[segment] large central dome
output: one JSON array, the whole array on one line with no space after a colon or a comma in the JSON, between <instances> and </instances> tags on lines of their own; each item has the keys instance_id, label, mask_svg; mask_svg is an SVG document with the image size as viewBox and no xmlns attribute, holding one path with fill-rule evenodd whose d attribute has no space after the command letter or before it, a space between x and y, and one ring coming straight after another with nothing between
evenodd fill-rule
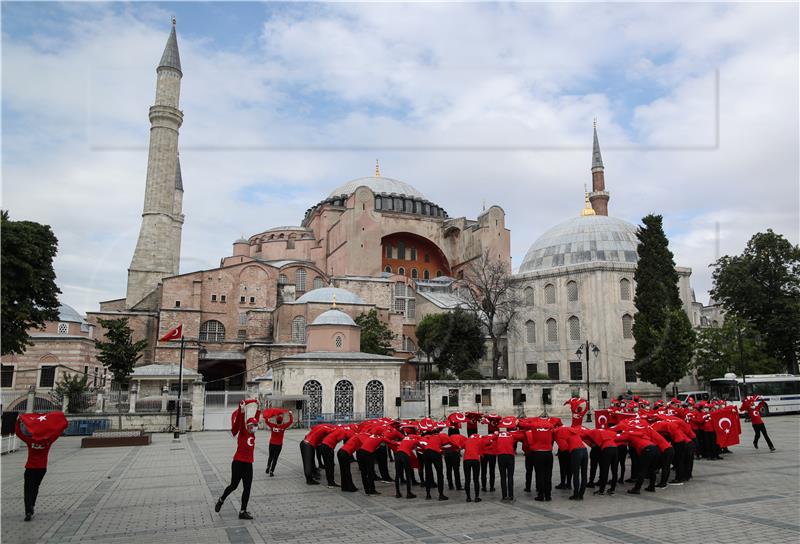
<instances>
[{"instance_id":1,"label":"large central dome","mask_svg":"<svg viewBox=\"0 0 800 544\"><path fill-rule=\"evenodd\" d=\"M519 273L529 272L590 262L613 262L634 264L638 261L637 246L637 227L623 220L611 217L598 215L590 215L572 218L546 231L529 249L519 269Z\"/></svg>"},{"instance_id":2,"label":"large central dome","mask_svg":"<svg viewBox=\"0 0 800 544\"><path fill-rule=\"evenodd\" d=\"M402 195L416 198L422 200L428 200L423 194L412 186L404 182L391 178L379 176L373 176L354 179L338 187L329 194L329 198L344 195L348 196L354 192L359 186L364 186L369 187L376 194Z\"/></svg>"}]
</instances>

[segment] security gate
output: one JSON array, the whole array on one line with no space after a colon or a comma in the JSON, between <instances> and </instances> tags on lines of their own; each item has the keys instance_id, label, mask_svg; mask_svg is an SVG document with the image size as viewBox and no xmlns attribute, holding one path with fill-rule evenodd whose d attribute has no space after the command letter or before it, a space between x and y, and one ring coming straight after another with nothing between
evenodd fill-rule
<instances>
[{"instance_id":1,"label":"security gate","mask_svg":"<svg viewBox=\"0 0 800 544\"><path fill-rule=\"evenodd\" d=\"M204 430L230 430L231 420L231 414L247 396L246 391L208 391L205 393L204 426Z\"/></svg>"}]
</instances>

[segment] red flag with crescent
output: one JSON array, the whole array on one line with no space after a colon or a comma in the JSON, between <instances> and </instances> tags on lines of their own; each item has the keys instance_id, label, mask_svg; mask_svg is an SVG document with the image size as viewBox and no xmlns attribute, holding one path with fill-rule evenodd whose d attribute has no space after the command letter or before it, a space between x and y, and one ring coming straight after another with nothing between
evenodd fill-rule
<instances>
[{"instance_id":1,"label":"red flag with crescent","mask_svg":"<svg viewBox=\"0 0 800 544\"><path fill-rule=\"evenodd\" d=\"M63 412L59 411L52 411L45 413L27 413L18 415L19 419L25 427L26 434L30 434L35 441L41 441L54 440L61 435L68 426L68 422Z\"/></svg>"},{"instance_id":2,"label":"red flag with crescent","mask_svg":"<svg viewBox=\"0 0 800 544\"><path fill-rule=\"evenodd\" d=\"M610 423L609 418L609 411L606 409L594 410L595 418L595 429L607 429Z\"/></svg>"},{"instance_id":3,"label":"red flag with crescent","mask_svg":"<svg viewBox=\"0 0 800 544\"><path fill-rule=\"evenodd\" d=\"M716 436L716 441L719 447L724 448L733 445L739 444L739 434L737 431L737 423L733 420L737 418L728 410L718 410L711 413L711 420Z\"/></svg>"},{"instance_id":4,"label":"red flag with crescent","mask_svg":"<svg viewBox=\"0 0 800 544\"><path fill-rule=\"evenodd\" d=\"M180 339L182 336L182 324L179 324L178 326L168 331L160 340L162 342Z\"/></svg>"}]
</instances>

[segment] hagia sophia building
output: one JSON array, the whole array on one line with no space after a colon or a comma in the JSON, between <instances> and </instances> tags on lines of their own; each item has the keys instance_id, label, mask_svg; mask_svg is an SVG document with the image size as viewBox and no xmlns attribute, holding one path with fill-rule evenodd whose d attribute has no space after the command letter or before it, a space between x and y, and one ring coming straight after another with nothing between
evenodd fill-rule
<instances>
[{"instance_id":1,"label":"hagia sophia building","mask_svg":"<svg viewBox=\"0 0 800 544\"><path fill-rule=\"evenodd\" d=\"M416 324L427 314L452 310L464 303L458 296L458 281L472 261L486 253L511 265L509 229L505 212L499 205L485 206L475 219L449 217L444 203L432 201L409 183L383 176L377 163L373 175L345 182L309 208L296 226L276 226L234 241L231 253L216 268L184 272L179 270L184 188L191 190L191 180L182 179L179 157L179 131L184 117L179 105L182 70L174 24L157 70L156 99L149 112L151 130L143 214L137 245L128 272L127 296L100 303L99 311L89 313L86 320L101 334L97 319L127 317L136 337L150 340L138 372L175 380L180 350L177 342L156 342L170 329L182 323L185 340L184 363L186 371L207 381L206 390L237 390L270 373L274 398L304 399L304 415L345 411L374 415L394 412L402 383L417 380ZM585 358L575 351L588 340L600 350L591 360L591 382L611 396L630 390L651 394L658 388L639 381L633 368L634 275L637 259L636 225L609 215L610 193L606 190L602 157L595 126L591 167L592 189L581 212L548 230L530 248L514 277L522 305L504 345L501 377L518 384L533 374L546 374L552 383L578 387L587 381ZM373 309L395 335L391 357L360 352L360 329L353 319ZM678 267L680 296L692 323L699 326L710 310L695 301L688 268ZM491 357L481 364L483 375L491 375Z\"/></svg>"}]
</instances>

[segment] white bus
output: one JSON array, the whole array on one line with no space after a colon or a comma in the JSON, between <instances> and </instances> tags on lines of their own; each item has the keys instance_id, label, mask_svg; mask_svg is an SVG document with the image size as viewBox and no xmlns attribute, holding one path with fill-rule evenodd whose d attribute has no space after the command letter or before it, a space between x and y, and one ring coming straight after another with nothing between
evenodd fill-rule
<instances>
[{"instance_id":1,"label":"white bus","mask_svg":"<svg viewBox=\"0 0 800 544\"><path fill-rule=\"evenodd\" d=\"M728 372L724 378L717 378L709 380L709 387L711 396L731 402L740 407L743 399L749 395L760 395L767 405L762 410L763 415L800 411L800 376L788 374L747 375L744 379Z\"/></svg>"}]
</instances>

